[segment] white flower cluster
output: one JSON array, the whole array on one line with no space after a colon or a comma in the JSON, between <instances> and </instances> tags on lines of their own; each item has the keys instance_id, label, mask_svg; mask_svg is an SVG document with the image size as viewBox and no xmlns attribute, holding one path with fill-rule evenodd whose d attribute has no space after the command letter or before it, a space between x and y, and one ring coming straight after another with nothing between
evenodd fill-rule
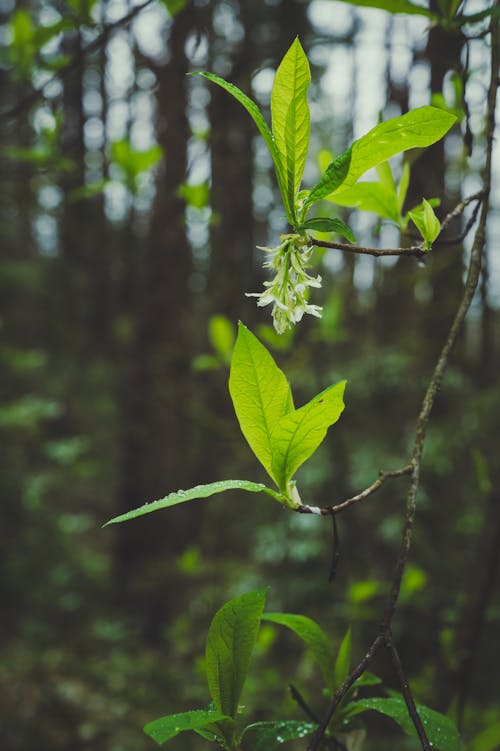
<instances>
[{"instance_id":1,"label":"white flower cluster","mask_svg":"<svg viewBox=\"0 0 500 751\"><path fill-rule=\"evenodd\" d=\"M273 254L270 260L264 263L264 266L275 270L275 276L271 281L263 282L266 289L263 293L247 293L247 296L253 296L258 298L257 306L264 306L273 304L272 312L274 327L279 334L283 333L293 325L301 320L304 314L310 314L317 317L321 317L322 307L307 303L307 291L309 287L321 287L321 276L312 277L305 271L313 250L306 237L297 234L281 235L282 244L276 248L258 247L262 251Z\"/></svg>"}]
</instances>

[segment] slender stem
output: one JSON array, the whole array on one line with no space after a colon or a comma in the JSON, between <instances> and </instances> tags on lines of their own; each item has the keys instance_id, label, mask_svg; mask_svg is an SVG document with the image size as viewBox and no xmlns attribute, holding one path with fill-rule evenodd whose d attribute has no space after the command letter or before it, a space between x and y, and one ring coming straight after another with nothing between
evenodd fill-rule
<instances>
[{"instance_id":1,"label":"slender stem","mask_svg":"<svg viewBox=\"0 0 500 751\"><path fill-rule=\"evenodd\" d=\"M376 248L356 245L340 242L317 240L310 237L310 241L314 246L346 251L352 253L364 255L369 255L377 257L386 256L406 256L415 257L420 260L427 256L429 251L424 250L423 242L406 247L394 248ZM481 190L458 203L456 207L450 212L446 216L441 223L440 233L444 230L453 219L461 215L467 206L474 201L481 201L485 195L485 189ZM434 245L451 244L459 242L466 236L472 227L477 217L477 213L480 204L479 203L460 238L454 238L451 240L441 241L437 240Z\"/></svg>"},{"instance_id":2,"label":"slender stem","mask_svg":"<svg viewBox=\"0 0 500 751\"><path fill-rule=\"evenodd\" d=\"M345 500L337 504L321 507L317 507L304 504L294 509L298 513L322 515L330 515L339 513L355 504L363 501L378 490L388 478L395 478L407 475L411 473L413 469L413 465L409 464L399 469L391 471L380 471L378 479L365 489L356 495Z\"/></svg>"},{"instance_id":3,"label":"slender stem","mask_svg":"<svg viewBox=\"0 0 500 751\"><path fill-rule=\"evenodd\" d=\"M302 695L295 686L291 685L289 687L289 691L292 698L302 710L307 717L313 722L319 725L320 721L318 717L309 706Z\"/></svg>"},{"instance_id":4,"label":"slender stem","mask_svg":"<svg viewBox=\"0 0 500 751\"><path fill-rule=\"evenodd\" d=\"M483 196L481 213L473 244L462 298L433 372L418 416L411 460L411 479L406 501L405 519L401 542L391 587L377 637L364 657L353 670L345 682L336 692L317 731L308 746L308 751L317 751L326 730L339 704L357 678L363 674L369 663L384 644L390 645L392 658L398 672L411 718L417 731L424 751L428 751L430 747L417 712L413 712L414 704L411 691L392 641L391 626L399 596L402 579L410 551L416 508L421 463L429 418L454 346L478 285L486 236L486 226L489 209L489 197L491 186L492 158L495 123L495 114L500 58L500 35L498 19L491 18L490 26L492 36L491 53L491 74L487 101L486 158L483 173Z\"/></svg>"},{"instance_id":5,"label":"slender stem","mask_svg":"<svg viewBox=\"0 0 500 751\"><path fill-rule=\"evenodd\" d=\"M408 711L417 733L424 751L433 751L429 741L414 701L408 680L403 669L399 654L393 641L392 634L387 638L387 646L390 652L391 658L397 674Z\"/></svg>"}]
</instances>

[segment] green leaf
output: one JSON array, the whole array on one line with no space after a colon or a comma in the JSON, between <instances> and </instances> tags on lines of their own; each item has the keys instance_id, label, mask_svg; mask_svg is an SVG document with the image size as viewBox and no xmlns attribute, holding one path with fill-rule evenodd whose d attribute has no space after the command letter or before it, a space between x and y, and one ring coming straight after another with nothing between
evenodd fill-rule
<instances>
[{"instance_id":1,"label":"green leaf","mask_svg":"<svg viewBox=\"0 0 500 751\"><path fill-rule=\"evenodd\" d=\"M229 384L229 390L242 432L254 453L270 475L275 480L272 468L271 434L277 422L293 408L293 403L289 384L284 374L277 366L269 352L249 330L240 322L238 329L238 334L232 357Z\"/></svg>"},{"instance_id":2,"label":"green leaf","mask_svg":"<svg viewBox=\"0 0 500 751\"><path fill-rule=\"evenodd\" d=\"M288 219L294 225L294 207L289 203L285 175L280 155L270 130L264 118L257 105L245 94L236 86L226 81L220 77L212 73L204 71L195 71L193 74L201 75L210 81L218 85L234 97L247 111L253 120L262 135L272 157L279 185Z\"/></svg>"},{"instance_id":3,"label":"green leaf","mask_svg":"<svg viewBox=\"0 0 500 751\"><path fill-rule=\"evenodd\" d=\"M209 185L208 181L204 181L194 186L185 182L180 185L177 191L177 195L184 199L189 206L198 209L203 209L208 205L209 197Z\"/></svg>"},{"instance_id":4,"label":"green leaf","mask_svg":"<svg viewBox=\"0 0 500 751\"><path fill-rule=\"evenodd\" d=\"M205 498L224 491L236 489L252 492L262 492L270 495L277 500L284 501L282 497L274 491L262 484L243 480L224 480L203 485L199 485L186 490L179 490L170 494L163 498L152 502L147 503L135 509L113 518L103 525L104 527L111 524L124 522L152 512L177 505L194 499Z\"/></svg>"},{"instance_id":5,"label":"green leaf","mask_svg":"<svg viewBox=\"0 0 500 751\"><path fill-rule=\"evenodd\" d=\"M339 234L347 239L351 242L355 242L355 237L351 229L341 220L337 218L316 217L307 220L297 229L301 230L306 229L322 232L333 232Z\"/></svg>"},{"instance_id":6,"label":"green leaf","mask_svg":"<svg viewBox=\"0 0 500 751\"><path fill-rule=\"evenodd\" d=\"M352 154L348 173L344 181L338 190L342 191L351 186L368 170L374 167L398 153L413 148L424 148L434 143L443 137L456 121L456 117L448 112L431 106L425 106L412 110L404 115L391 119L376 126L364 136L352 143Z\"/></svg>"},{"instance_id":7,"label":"green leaf","mask_svg":"<svg viewBox=\"0 0 500 751\"><path fill-rule=\"evenodd\" d=\"M395 193L390 191L379 182L373 182L363 181L355 184L351 187L338 193L333 195L330 200L339 205L351 207L355 207L359 210L373 212L381 217L395 222L399 222L400 214Z\"/></svg>"},{"instance_id":8,"label":"green leaf","mask_svg":"<svg viewBox=\"0 0 500 751\"><path fill-rule=\"evenodd\" d=\"M309 617L303 615L283 613L265 613L262 618L263 620L287 627L291 630L304 641L310 651L312 656L322 671L326 685L333 688L334 665L334 655L332 645L330 639L317 623Z\"/></svg>"},{"instance_id":9,"label":"green leaf","mask_svg":"<svg viewBox=\"0 0 500 751\"><path fill-rule=\"evenodd\" d=\"M424 240L424 246L425 250L429 250L432 246L432 244L439 234L441 229L440 221L435 214L431 205L427 200L423 199L421 210L418 208L408 212L408 214L418 229Z\"/></svg>"},{"instance_id":10,"label":"green leaf","mask_svg":"<svg viewBox=\"0 0 500 751\"><path fill-rule=\"evenodd\" d=\"M208 328L209 338L213 348L224 361L229 361L235 341L235 336L232 323L224 315L215 315L210 318Z\"/></svg>"},{"instance_id":11,"label":"green leaf","mask_svg":"<svg viewBox=\"0 0 500 751\"><path fill-rule=\"evenodd\" d=\"M207 679L211 696L217 710L231 717L235 717L238 709L239 700L248 669L251 656L256 640L265 603L266 589L246 593L229 601L221 607L214 617L209 628L206 646L206 659Z\"/></svg>"},{"instance_id":12,"label":"green leaf","mask_svg":"<svg viewBox=\"0 0 500 751\"><path fill-rule=\"evenodd\" d=\"M472 739L467 747L468 751L496 751L500 746L500 720L487 728Z\"/></svg>"},{"instance_id":13,"label":"green leaf","mask_svg":"<svg viewBox=\"0 0 500 751\"><path fill-rule=\"evenodd\" d=\"M339 648L334 667L334 689L336 689L343 684L349 674L351 661L351 643L352 639L351 634L351 629L348 628Z\"/></svg>"},{"instance_id":14,"label":"green leaf","mask_svg":"<svg viewBox=\"0 0 500 751\"><path fill-rule=\"evenodd\" d=\"M410 167L407 161L404 161L402 173L398 186L397 191L397 196L398 206L399 212L402 212L403 207L406 197L409 185L410 177Z\"/></svg>"},{"instance_id":15,"label":"green leaf","mask_svg":"<svg viewBox=\"0 0 500 751\"><path fill-rule=\"evenodd\" d=\"M307 100L307 91L310 81L309 62L297 37L282 60L276 73L271 96L272 128L274 140L279 153L285 178L288 203L295 212L295 199L299 190L309 146L310 118Z\"/></svg>"},{"instance_id":16,"label":"green leaf","mask_svg":"<svg viewBox=\"0 0 500 751\"><path fill-rule=\"evenodd\" d=\"M343 381L324 390L305 405L299 409L288 413L277 422L270 436L270 446L272 461L272 475L276 480L280 489L285 493L289 481L300 466L311 456L321 443L326 435L328 428L338 420L344 408L343 396L346 382Z\"/></svg>"},{"instance_id":17,"label":"green leaf","mask_svg":"<svg viewBox=\"0 0 500 751\"><path fill-rule=\"evenodd\" d=\"M318 182L312 189L307 198L304 205L307 206L327 196L332 193L340 187L346 178L349 171L352 151L352 146L349 149L338 156L331 162Z\"/></svg>"},{"instance_id":18,"label":"green leaf","mask_svg":"<svg viewBox=\"0 0 500 751\"><path fill-rule=\"evenodd\" d=\"M458 731L450 718L422 705L417 705L417 709L429 740L432 746L440 751L460 751L461 744ZM413 722L409 716L407 706L402 696L394 696L389 698L372 698L359 700L353 703L353 707L362 707L366 710L374 710L389 717L399 724L405 733L412 736L417 735Z\"/></svg>"},{"instance_id":19,"label":"green leaf","mask_svg":"<svg viewBox=\"0 0 500 751\"><path fill-rule=\"evenodd\" d=\"M144 732L160 745L164 743L177 735L181 732L190 730L195 731L201 729L206 728L216 722L232 719L222 713L217 711L192 710L184 712L165 716L151 722L144 727Z\"/></svg>"},{"instance_id":20,"label":"green leaf","mask_svg":"<svg viewBox=\"0 0 500 751\"><path fill-rule=\"evenodd\" d=\"M395 14L399 13L425 16L431 19L437 20L437 16L426 8L412 3L407 0L339 0L356 6L376 8Z\"/></svg>"},{"instance_id":21,"label":"green leaf","mask_svg":"<svg viewBox=\"0 0 500 751\"><path fill-rule=\"evenodd\" d=\"M317 725L309 722L289 720L290 721L264 722L254 723L246 727L243 732L242 737L250 732L252 739L251 747L252 751L272 751L285 742L291 740L304 737L317 729Z\"/></svg>"}]
</instances>

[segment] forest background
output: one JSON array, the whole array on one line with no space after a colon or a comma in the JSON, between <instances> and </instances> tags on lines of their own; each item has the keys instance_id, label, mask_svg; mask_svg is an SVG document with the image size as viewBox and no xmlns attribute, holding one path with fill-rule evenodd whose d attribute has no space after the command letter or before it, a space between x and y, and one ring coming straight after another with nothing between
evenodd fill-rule
<instances>
[{"instance_id":1,"label":"forest background","mask_svg":"<svg viewBox=\"0 0 500 751\"><path fill-rule=\"evenodd\" d=\"M227 477L263 478L240 434L227 391L228 362L239 317L272 349L303 403L327 384L348 378L347 408L339 424L300 476L303 501L325 504L346 498L372 483L378 470L404 465L422 395L460 298L470 243L436 246L425 262L317 251L316 265L324 280L322 317L278 338L266 312L243 294L259 290L264 279L257 245L273 245L286 226L265 148L247 114L221 90L186 72L212 70L252 94L266 112L275 67L298 33L311 63L312 148L304 179L311 185L330 158L379 121L431 102L455 110L462 119L446 140L412 157L408 206L433 195L441 198L440 219L464 197L478 191L484 155L484 117L489 55L486 24L474 29L474 39L434 26L423 16L398 14L327 0L144 2L56 0L4 2L1 8L1 267L0 417L2 522L0 526L0 715L2 748L15 751L139 751L153 746L140 727L159 715L202 705L206 699L202 655L206 629L213 612L232 595L269 585L269 608L313 616L339 640L353 623L354 654L360 657L373 629L396 557L403 520L403 494L397 480L339 520L341 559L334 584L327 585L331 531L321 518L294 514L237 492L102 530L108 518L179 488ZM456 695L465 704L465 739L499 722L500 602L497 583L500 519L498 430L500 334L500 154L496 143L488 239L481 281L433 414L424 455L415 541L393 629L417 699L443 711ZM319 683L316 668L295 640L268 623L262 629L244 701L258 719L272 713L301 716L286 687L298 681L312 692ZM344 213L365 245L399 246L399 229L369 213ZM389 721L370 716L367 750L414 748ZM380 660L373 669L394 686L390 667ZM466 12L482 11L488 3L470 1ZM183 737L177 748L197 748L200 743ZM448 229L450 238L460 233L459 220Z\"/></svg>"}]
</instances>

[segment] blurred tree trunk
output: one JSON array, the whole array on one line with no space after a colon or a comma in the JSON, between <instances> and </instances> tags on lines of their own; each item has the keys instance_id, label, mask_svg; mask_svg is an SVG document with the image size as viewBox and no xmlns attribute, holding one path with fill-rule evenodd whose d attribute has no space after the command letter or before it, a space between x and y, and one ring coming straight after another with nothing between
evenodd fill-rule
<instances>
[{"instance_id":1,"label":"blurred tree trunk","mask_svg":"<svg viewBox=\"0 0 500 751\"><path fill-rule=\"evenodd\" d=\"M165 152L159 175L147 249L141 312L130 356L122 374L120 393L122 439L117 513L128 510L179 488L189 481L186 469L189 446L190 317L190 289L191 256L185 229L183 201L177 196L177 189L186 178L188 130L187 111L187 61L184 45L194 24L193 5L189 5L172 20L169 43L169 62L163 66L155 66L157 81L157 138ZM128 608L142 625L146 637L153 641L159 638L167 604L166 595L176 597L172 568L172 553L182 548L191 526L191 519L180 509L178 513L145 518L116 528L115 579ZM169 566L162 567L162 553L168 548Z\"/></svg>"}]
</instances>

